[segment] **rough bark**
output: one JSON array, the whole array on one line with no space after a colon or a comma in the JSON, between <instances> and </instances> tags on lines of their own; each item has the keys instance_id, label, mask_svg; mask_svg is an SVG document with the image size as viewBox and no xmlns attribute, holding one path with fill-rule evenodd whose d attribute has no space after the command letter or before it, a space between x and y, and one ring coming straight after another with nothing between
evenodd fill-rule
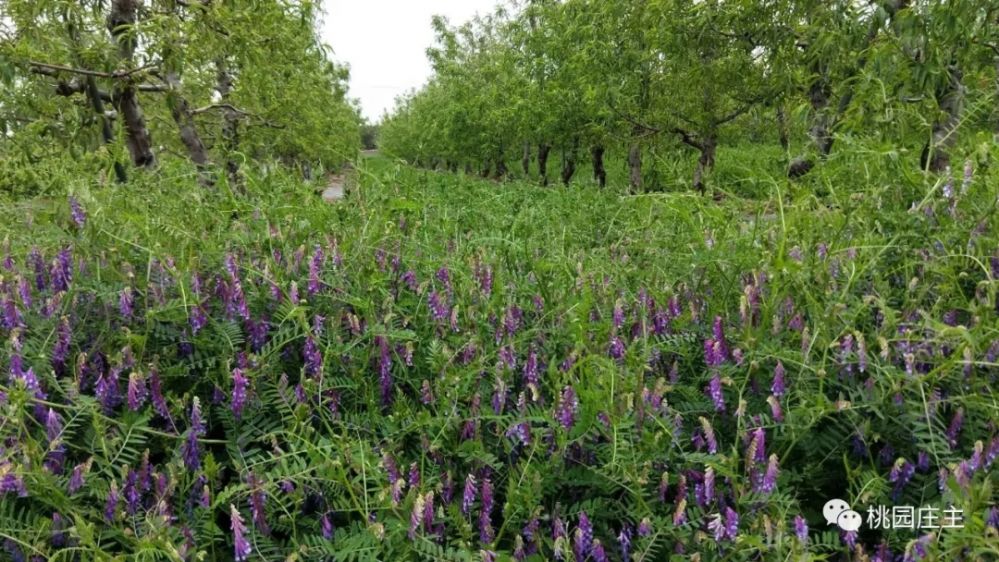
<instances>
[{"instance_id":1,"label":"rough bark","mask_svg":"<svg viewBox=\"0 0 999 562\"><path fill-rule=\"evenodd\" d=\"M785 151L789 150L790 143L789 134L789 128L787 118L784 107L784 104L781 102L776 105L776 118L778 129L778 135L780 144Z\"/></svg>"},{"instance_id":2,"label":"rough bark","mask_svg":"<svg viewBox=\"0 0 999 562\"><path fill-rule=\"evenodd\" d=\"M703 196L706 192L706 187L705 176L713 168L715 161L715 156L717 145L717 139L713 136L709 136L700 142L700 156L694 172L693 181L694 186Z\"/></svg>"},{"instance_id":3,"label":"rough bark","mask_svg":"<svg viewBox=\"0 0 999 562\"><path fill-rule=\"evenodd\" d=\"M834 141L833 132L842 120L853 99L856 87L851 83L842 94L835 111L831 116L828 110L831 98L828 70L820 61L815 66L819 79L810 86L809 96L813 111L813 124L809 131L819 156L822 160L830 154ZM868 50L874 42L885 22L873 20L870 24L856 63L850 74L843 79L845 83L864 70L868 61ZM815 165L814 159L806 156L802 156L793 160L788 169L788 177L795 178L807 174ZM893 20L897 12L908 7L909 0L887 0L881 5L885 11L887 23Z\"/></svg>"},{"instance_id":4,"label":"rough bark","mask_svg":"<svg viewBox=\"0 0 999 562\"><path fill-rule=\"evenodd\" d=\"M508 171L506 164L502 157L496 159L494 177L494 179L499 180L503 179L507 175Z\"/></svg>"},{"instance_id":5,"label":"rough bark","mask_svg":"<svg viewBox=\"0 0 999 562\"><path fill-rule=\"evenodd\" d=\"M937 173L947 170L950 166L950 156L949 152L956 142L957 138L957 128L960 122L964 98L963 73L957 66L951 65L948 69L948 81L935 93L941 115L934 120L930 141L924 146L921 156L921 165L922 169Z\"/></svg>"},{"instance_id":6,"label":"rough bark","mask_svg":"<svg viewBox=\"0 0 999 562\"><path fill-rule=\"evenodd\" d=\"M100 120L102 138L105 144L110 145L114 143L114 132L111 121L105 110L104 101L110 100L110 96L100 90L93 75L83 76L83 91L93 110ZM74 58L77 58L80 39L77 27L73 20L67 18L67 26L70 38L72 42ZM127 173L124 165L116 159L113 164L116 180L120 183L127 183Z\"/></svg>"},{"instance_id":7,"label":"rough bark","mask_svg":"<svg viewBox=\"0 0 999 562\"><path fill-rule=\"evenodd\" d=\"M606 183L606 172L604 166L604 154L605 150L603 146L599 145L591 146L591 158L593 170L593 177L600 187L605 187Z\"/></svg>"},{"instance_id":8,"label":"rough bark","mask_svg":"<svg viewBox=\"0 0 999 562\"><path fill-rule=\"evenodd\" d=\"M568 149L563 152L563 164L561 176L562 183L567 186L570 184L571 180L575 173L578 156L578 151L580 142L578 137L574 137L572 143Z\"/></svg>"},{"instance_id":9,"label":"rough bark","mask_svg":"<svg viewBox=\"0 0 999 562\"><path fill-rule=\"evenodd\" d=\"M180 79L175 73L167 73L166 80L170 87L167 97L167 101L173 119L177 126L181 140L188 152L188 156L198 169L200 184L207 186L213 183L208 167L210 163L209 155L197 129L189 103L180 92Z\"/></svg>"},{"instance_id":10,"label":"rough bark","mask_svg":"<svg viewBox=\"0 0 999 562\"><path fill-rule=\"evenodd\" d=\"M226 153L226 169L229 182L234 186L240 186L239 164L234 155L238 151L239 143L239 115L228 102L233 86L234 79L224 62L218 61L216 65L216 89L220 96L220 102L227 105L222 110L222 136L224 149Z\"/></svg>"},{"instance_id":11,"label":"rough bark","mask_svg":"<svg viewBox=\"0 0 999 562\"><path fill-rule=\"evenodd\" d=\"M642 184L642 159L641 146L638 140L633 140L629 148L628 156L629 176L629 184L632 191L636 192L640 191Z\"/></svg>"},{"instance_id":12,"label":"rough bark","mask_svg":"<svg viewBox=\"0 0 999 562\"><path fill-rule=\"evenodd\" d=\"M809 130L809 135L820 156L825 157L831 149L832 143L828 110L831 94L826 70L817 69L820 75L809 87L809 102L812 110L813 118L812 124ZM788 170L788 176L792 178L800 177L806 174L814 167L815 163L811 157L801 156L792 161Z\"/></svg>"},{"instance_id":13,"label":"rough bark","mask_svg":"<svg viewBox=\"0 0 999 562\"><path fill-rule=\"evenodd\" d=\"M155 156L152 150L152 142L138 98L137 91L133 83L128 79L118 79L115 83L112 93L112 101L122 118L126 133L126 145L129 151L134 165L141 167L152 167L155 163ZM131 29L137 21L137 0L113 0L107 28L118 44L120 58L130 63L133 61L136 41Z\"/></svg>"},{"instance_id":14,"label":"rough bark","mask_svg":"<svg viewBox=\"0 0 999 562\"><path fill-rule=\"evenodd\" d=\"M545 143L541 143L538 147L538 167L540 179L540 183L543 187L548 185L548 168L547 163L551 148L551 146Z\"/></svg>"},{"instance_id":15,"label":"rough bark","mask_svg":"<svg viewBox=\"0 0 999 562\"><path fill-rule=\"evenodd\" d=\"M92 75L85 79L87 97L91 104L92 108L101 121L102 129L102 136L105 144L114 144L114 133L111 124L111 120L106 113L104 108L103 99L97 85L96 80ZM124 165L116 159L113 165L116 178L119 183L123 183L127 182L127 174Z\"/></svg>"}]
</instances>

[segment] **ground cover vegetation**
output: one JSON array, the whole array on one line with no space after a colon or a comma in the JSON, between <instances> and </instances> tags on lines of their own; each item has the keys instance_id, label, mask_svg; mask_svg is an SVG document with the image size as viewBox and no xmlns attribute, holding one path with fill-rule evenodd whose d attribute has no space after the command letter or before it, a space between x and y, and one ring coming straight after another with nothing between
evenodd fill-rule
<instances>
[{"instance_id":1,"label":"ground cover vegetation","mask_svg":"<svg viewBox=\"0 0 999 562\"><path fill-rule=\"evenodd\" d=\"M135 3L134 19L108 29L107 20L123 3L10 2L2 8L15 24L1 45L6 135L0 142L0 328L0 560L815 560L994 560L999 540L999 414L993 389L999 375L999 239L995 127L994 9L989 3L527 2L454 30L439 19L434 78L378 125L379 154L356 159L362 122L346 98L344 72L317 47L313 4L196 2ZM822 506L836 497L863 514L876 505L936 509L936 527L839 529L826 523ZM350 160L357 180L339 204L320 203L321 182L303 176ZM140 106L153 161L133 160L142 137L129 123L128 99ZM557 180L536 164L550 152L561 160ZM207 146L203 163L191 156L190 130ZM168 62L167 42L185 45L183 62ZM604 175L576 174L585 153ZM219 61L225 59L233 90L221 93ZM945 510L961 513L960 523L943 529ZM527 167L506 167L528 145ZM133 53L122 55L122 37L137 37Z\"/></svg>"}]
</instances>

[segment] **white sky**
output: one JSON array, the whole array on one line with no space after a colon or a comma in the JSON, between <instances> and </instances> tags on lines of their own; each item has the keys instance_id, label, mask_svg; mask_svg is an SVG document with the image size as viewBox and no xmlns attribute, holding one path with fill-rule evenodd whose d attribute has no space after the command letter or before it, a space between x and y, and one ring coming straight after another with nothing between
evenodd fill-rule
<instances>
[{"instance_id":1,"label":"white sky","mask_svg":"<svg viewBox=\"0 0 999 562\"><path fill-rule=\"evenodd\" d=\"M350 96L360 99L363 113L371 122L378 120L384 111L391 109L396 96L424 84L432 71L424 51L435 42L430 23L433 15L445 15L453 26L463 23L478 13L489 13L499 0L323 0L324 13L321 34L323 41L331 46L338 61L348 63L350 67Z\"/></svg>"}]
</instances>

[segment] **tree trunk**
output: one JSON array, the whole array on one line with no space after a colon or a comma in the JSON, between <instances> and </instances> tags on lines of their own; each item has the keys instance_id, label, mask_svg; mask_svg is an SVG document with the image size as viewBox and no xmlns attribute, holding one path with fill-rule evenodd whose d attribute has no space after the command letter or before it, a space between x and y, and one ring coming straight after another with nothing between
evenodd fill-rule
<instances>
[{"instance_id":1,"label":"tree trunk","mask_svg":"<svg viewBox=\"0 0 999 562\"><path fill-rule=\"evenodd\" d=\"M84 92L94 112L101 121L101 132L104 143L109 146L114 143L114 131L112 127L111 120L105 112L104 99L94 76L90 75L84 78ZM78 59L80 40L78 29L75 22L69 15L65 14L67 27L72 45L72 52L74 59ZM127 183L127 173L123 164L115 158L113 165L116 180L120 183Z\"/></svg>"},{"instance_id":2,"label":"tree trunk","mask_svg":"<svg viewBox=\"0 0 999 562\"><path fill-rule=\"evenodd\" d=\"M242 185L239 173L239 164L234 155L238 151L239 143L239 115L229 107L222 107L222 114L223 121L221 133L226 154L226 167L227 175L230 185L238 188ZM216 61L216 90L219 94L221 103L228 103L230 94L233 88L233 77L223 61Z\"/></svg>"},{"instance_id":3,"label":"tree trunk","mask_svg":"<svg viewBox=\"0 0 999 562\"><path fill-rule=\"evenodd\" d=\"M102 127L102 136L105 143L109 145L114 143L114 133L111 124L111 119L106 115L103 101L94 76L87 76L85 81L87 97L90 101L92 108L101 121ZM116 178L119 183L127 183L127 174L124 165L116 158L113 165Z\"/></svg>"},{"instance_id":4,"label":"tree trunk","mask_svg":"<svg viewBox=\"0 0 999 562\"><path fill-rule=\"evenodd\" d=\"M488 160L484 162L483 163L480 173L481 178L488 178L490 173L490 164Z\"/></svg>"},{"instance_id":5,"label":"tree trunk","mask_svg":"<svg viewBox=\"0 0 999 562\"><path fill-rule=\"evenodd\" d=\"M632 192L636 192L640 191L642 184L642 160L641 145L637 140L633 140L628 153L629 178L629 182Z\"/></svg>"},{"instance_id":6,"label":"tree trunk","mask_svg":"<svg viewBox=\"0 0 999 562\"><path fill-rule=\"evenodd\" d=\"M810 132L820 158L825 158L830 154L834 139L832 132L839 124L849 107L855 92L855 86L851 83L843 93L834 114L830 115L828 111L830 91L828 67L817 61L815 65L819 79L809 88L809 96L813 111L814 122ZM868 61L868 50L875 40L882 27L893 19L897 12L908 7L909 0L888 0L882 4L886 17L886 21L872 20L855 66L844 80L846 81L862 72ZM810 157L802 156L793 160L788 170L788 177L794 178L806 175L816 164Z\"/></svg>"},{"instance_id":7,"label":"tree trunk","mask_svg":"<svg viewBox=\"0 0 999 562\"><path fill-rule=\"evenodd\" d=\"M778 102L776 109L776 118L778 129L779 142L785 152L789 150L789 128L783 102Z\"/></svg>"},{"instance_id":8,"label":"tree trunk","mask_svg":"<svg viewBox=\"0 0 999 562\"><path fill-rule=\"evenodd\" d=\"M561 179L564 185L568 186L576 170L576 166L578 155L579 142L580 142L578 137L574 137L572 144L568 150L569 151L563 151L563 166L561 174Z\"/></svg>"},{"instance_id":9,"label":"tree trunk","mask_svg":"<svg viewBox=\"0 0 999 562\"><path fill-rule=\"evenodd\" d=\"M522 168L525 178L529 176L530 172L531 150L531 146L529 142L525 142L523 145L522 160L521 159Z\"/></svg>"},{"instance_id":10,"label":"tree trunk","mask_svg":"<svg viewBox=\"0 0 999 562\"><path fill-rule=\"evenodd\" d=\"M963 73L956 65L950 65L948 69L948 79L946 84L938 89L936 96L938 105L943 114L935 119L933 124L931 139L924 147L921 156L921 165L922 169L937 173L947 170L950 166L950 158L949 151L956 142L957 127L959 127L964 98Z\"/></svg>"},{"instance_id":11,"label":"tree trunk","mask_svg":"<svg viewBox=\"0 0 999 562\"><path fill-rule=\"evenodd\" d=\"M464 173L467 175L471 175L474 173L473 166L471 162L466 161L464 169Z\"/></svg>"},{"instance_id":12,"label":"tree trunk","mask_svg":"<svg viewBox=\"0 0 999 562\"><path fill-rule=\"evenodd\" d=\"M199 172L199 182L206 187L213 183L209 169L209 156L197 130L189 104L180 92L180 81L176 74L168 73L165 77L170 89L167 95L167 103L170 108L172 117L178 127L181 140L187 150L189 158L196 166Z\"/></svg>"},{"instance_id":13,"label":"tree trunk","mask_svg":"<svg viewBox=\"0 0 999 562\"><path fill-rule=\"evenodd\" d=\"M604 166L604 154L605 150L603 146L599 145L596 145L591 148L591 154L594 180L596 181L600 187L605 187L606 183L606 172Z\"/></svg>"},{"instance_id":14,"label":"tree trunk","mask_svg":"<svg viewBox=\"0 0 999 562\"><path fill-rule=\"evenodd\" d=\"M543 187L548 185L548 177L547 162L551 147L550 145L543 143L538 145L538 166L540 179L540 183Z\"/></svg>"},{"instance_id":15,"label":"tree trunk","mask_svg":"<svg viewBox=\"0 0 999 562\"><path fill-rule=\"evenodd\" d=\"M135 166L150 167L155 164L155 156L152 151L152 141L138 99L134 85L129 80L117 80L112 93L112 101L122 118L126 132L126 144ZM136 39L129 28L134 27L137 19L137 0L113 0L107 27L118 44L120 58L128 63L133 64Z\"/></svg>"},{"instance_id":16,"label":"tree trunk","mask_svg":"<svg viewBox=\"0 0 999 562\"><path fill-rule=\"evenodd\" d=\"M507 175L508 171L507 167L503 158L501 157L496 159L494 179L498 181L503 179Z\"/></svg>"},{"instance_id":17,"label":"tree trunk","mask_svg":"<svg viewBox=\"0 0 999 562\"><path fill-rule=\"evenodd\" d=\"M715 161L715 155L717 143L717 139L713 136L707 136L701 143L702 146L699 159L693 176L694 182L694 187L704 196L706 189L705 175L713 168Z\"/></svg>"},{"instance_id":18,"label":"tree trunk","mask_svg":"<svg viewBox=\"0 0 999 562\"><path fill-rule=\"evenodd\" d=\"M819 154L824 157L832 148L832 138L829 128L829 120L828 109L830 98L830 88L825 71L822 70L818 79L809 86L809 101L813 114L813 121L809 131L809 135ZM788 177L793 178L801 177L806 174L814 167L815 163L811 157L801 156L792 161L788 170Z\"/></svg>"}]
</instances>

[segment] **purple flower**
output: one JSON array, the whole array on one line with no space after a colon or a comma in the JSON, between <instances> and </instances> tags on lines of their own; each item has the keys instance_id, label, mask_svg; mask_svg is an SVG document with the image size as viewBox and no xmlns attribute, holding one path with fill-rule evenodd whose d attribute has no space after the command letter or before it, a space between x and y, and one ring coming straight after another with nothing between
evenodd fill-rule
<instances>
[{"instance_id":1,"label":"purple flower","mask_svg":"<svg viewBox=\"0 0 999 562\"><path fill-rule=\"evenodd\" d=\"M450 273L447 267L443 266L437 271L435 275L436 279L442 283L446 291L450 294L452 290L450 278Z\"/></svg>"},{"instance_id":2,"label":"purple flower","mask_svg":"<svg viewBox=\"0 0 999 562\"><path fill-rule=\"evenodd\" d=\"M126 287L119 292L119 310L120 314L124 319L129 320L132 318L134 305L134 297L131 287Z\"/></svg>"},{"instance_id":3,"label":"purple flower","mask_svg":"<svg viewBox=\"0 0 999 562\"><path fill-rule=\"evenodd\" d=\"M119 498L119 492L118 487L115 481L111 481L109 491L105 502L104 517L108 523L113 523L117 509Z\"/></svg>"},{"instance_id":4,"label":"purple flower","mask_svg":"<svg viewBox=\"0 0 999 562\"><path fill-rule=\"evenodd\" d=\"M615 304L612 315L612 324L615 329L620 329L625 321L625 317L622 304L620 298Z\"/></svg>"},{"instance_id":5,"label":"purple flower","mask_svg":"<svg viewBox=\"0 0 999 562\"><path fill-rule=\"evenodd\" d=\"M493 284L493 272L491 266L488 266L477 268L477 274L481 291L487 295L491 295Z\"/></svg>"},{"instance_id":6,"label":"purple flower","mask_svg":"<svg viewBox=\"0 0 999 562\"><path fill-rule=\"evenodd\" d=\"M193 472L200 469L200 448L198 440L198 436L204 433L205 429L204 423L201 417L200 402L197 396L192 399L192 405L190 419L190 428L184 443L182 445L182 457L187 468Z\"/></svg>"},{"instance_id":7,"label":"purple flower","mask_svg":"<svg viewBox=\"0 0 999 562\"><path fill-rule=\"evenodd\" d=\"M54 292L67 291L72 281L73 265L72 253L68 247L59 252L51 267L50 272Z\"/></svg>"},{"instance_id":8,"label":"purple flower","mask_svg":"<svg viewBox=\"0 0 999 562\"><path fill-rule=\"evenodd\" d=\"M317 244L315 247L314 252L309 264L309 273L307 289L309 295L313 296L319 293L321 289L320 275L325 259L321 246Z\"/></svg>"},{"instance_id":9,"label":"purple flower","mask_svg":"<svg viewBox=\"0 0 999 562\"><path fill-rule=\"evenodd\" d=\"M467 476L464 487L461 508L463 514L468 515L472 505L475 501L477 492L476 481L473 474L469 473Z\"/></svg>"},{"instance_id":10,"label":"purple flower","mask_svg":"<svg viewBox=\"0 0 999 562\"><path fill-rule=\"evenodd\" d=\"M726 536L726 530L722 513L716 513L708 523L707 528L712 533L714 540L718 543L722 542Z\"/></svg>"},{"instance_id":11,"label":"purple flower","mask_svg":"<svg viewBox=\"0 0 999 562\"><path fill-rule=\"evenodd\" d=\"M964 420L964 407L959 407L953 416L947 431L946 435L952 448L956 447L957 443L957 440L962 428Z\"/></svg>"},{"instance_id":12,"label":"purple flower","mask_svg":"<svg viewBox=\"0 0 999 562\"><path fill-rule=\"evenodd\" d=\"M158 373L155 369L151 371L150 382L150 391L152 404L154 409L158 415L173 424L164 396L162 392L161 383Z\"/></svg>"},{"instance_id":13,"label":"purple flower","mask_svg":"<svg viewBox=\"0 0 999 562\"><path fill-rule=\"evenodd\" d=\"M129 377L129 382L127 392L127 400L128 408L132 411L138 411L144 404L148 395L145 377L141 372L133 371Z\"/></svg>"},{"instance_id":14,"label":"purple flower","mask_svg":"<svg viewBox=\"0 0 999 562\"><path fill-rule=\"evenodd\" d=\"M67 490L70 495L74 494L85 485L85 474L88 468L89 463L82 463L75 466L70 477Z\"/></svg>"},{"instance_id":15,"label":"purple flower","mask_svg":"<svg viewBox=\"0 0 999 562\"><path fill-rule=\"evenodd\" d=\"M556 418L565 430L568 431L573 427L575 416L579 409L579 401L574 391L571 386L566 386L562 394L560 403L555 415Z\"/></svg>"},{"instance_id":16,"label":"purple flower","mask_svg":"<svg viewBox=\"0 0 999 562\"><path fill-rule=\"evenodd\" d=\"M423 496L417 493L410 516L410 524L408 532L408 536L410 540L415 540L418 529L422 527L424 512L425 500Z\"/></svg>"},{"instance_id":17,"label":"purple flower","mask_svg":"<svg viewBox=\"0 0 999 562\"><path fill-rule=\"evenodd\" d=\"M604 547L600 540L594 540L593 547L591 551L591 555L594 562L609 562L609 559L607 555Z\"/></svg>"},{"instance_id":18,"label":"purple flower","mask_svg":"<svg viewBox=\"0 0 999 562\"><path fill-rule=\"evenodd\" d=\"M638 526L638 535L641 537L646 537L652 535L652 526L651 521L648 517L644 517L640 522Z\"/></svg>"},{"instance_id":19,"label":"purple flower","mask_svg":"<svg viewBox=\"0 0 999 562\"><path fill-rule=\"evenodd\" d=\"M375 343L379 349L379 359L378 366L382 405L388 406L392 403L393 381L391 371L392 367L391 348L387 338L383 336L375 336Z\"/></svg>"},{"instance_id":20,"label":"purple flower","mask_svg":"<svg viewBox=\"0 0 999 562\"><path fill-rule=\"evenodd\" d=\"M758 491L764 493L772 493L776 488L776 482L779 472L779 462L776 454L770 455L767 467L758 486Z\"/></svg>"},{"instance_id":21,"label":"purple flower","mask_svg":"<svg viewBox=\"0 0 999 562\"><path fill-rule=\"evenodd\" d=\"M987 526L995 530L999 531L999 506L992 506L987 510L985 520Z\"/></svg>"},{"instance_id":22,"label":"purple flower","mask_svg":"<svg viewBox=\"0 0 999 562\"><path fill-rule=\"evenodd\" d=\"M75 196L70 195L69 198L69 202L71 217L76 226L80 229L84 228L86 221L86 215Z\"/></svg>"},{"instance_id":23,"label":"purple flower","mask_svg":"<svg viewBox=\"0 0 999 562\"><path fill-rule=\"evenodd\" d=\"M716 454L718 450L718 446L714 431L708 419L703 416L699 418L701 425L703 436L707 445L709 454Z\"/></svg>"},{"instance_id":24,"label":"purple flower","mask_svg":"<svg viewBox=\"0 0 999 562\"><path fill-rule=\"evenodd\" d=\"M715 495L715 473L713 467L709 467L705 470L703 482L700 486L699 491L698 504L702 507L713 503ZM695 494L698 490L695 484Z\"/></svg>"},{"instance_id":25,"label":"purple flower","mask_svg":"<svg viewBox=\"0 0 999 562\"><path fill-rule=\"evenodd\" d=\"M523 376L524 382L530 389L537 389L539 386L539 375L540 369L536 350L532 347L525 362L523 369ZM512 369L516 362L513 347L507 346L500 350L501 359L506 352L505 362Z\"/></svg>"},{"instance_id":26,"label":"purple flower","mask_svg":"<svg viewBox=\"0 0 999 562\"><path fill-rule=\"evenodd\" d=\"M780 397L784 395L786 391L785 380L785 370L781 362L779 360L774 370L773 380L771 386L771 391L774 396Z\"/></svg>"},{"instance_id":27,"label":"purple flower","mask_svg":"<svg viewBox=\"0 0 999 562\"><path fill-rule=\"evenodd\" d=\"M448 320L450 316L450 310L447 304L443 302L440 295L436 291L432 291L428 298L428 304L432 318L436 321L440 322Z\"/></svg>"},{"instance_id":28,"label":"purple flower","mask_svg":"<svg viewBox=\"0 0 999 562\"><path fill-rule=\"evenodd\" d=\"M408 483L409 487L414 489L419 487L421 483L421 476L419 467L418 463L414 462L410 464L408 479Z\"/></svg>"},{"instance_id":29,"label":"purple flower","mask_svg":"<svg viewBox=\"0 0 999 562\"><path fill-rule=\"evenodd\" d=\"M31 285L28 279L22 276L18 281L18 294L25 309L30 309L33 302L31 289Z\"/></svg>"},{"instance_id":30,"label":"purple flower","mask_svg":"<svg viewBox=\"0 0 999 562\"><path fill-rule=\"evenodd\" d=\"M593 530L592 525L586 513L582 511L579 516L579 523L575 533L574 550L577 562L581 562L585 560L591 551L593 540Z\"/></svg>"},{"instance_id":31,"label":"purple flower","mask_svg":"<svg viewBox=\"0 0 999 562\"><path fill-rule=\"evenodd\" d=\"M24 326L21 315L12 297L6 297L3 301L3 318L2 327L8 330L13 330L13 329Z\"/></svg>"},{"instance_id":32,"label":"purple flower","mask_svg":"<svg viewBox=\"0 0 999 562\"><path fill-rule=\"evenodd\" d=\"M269 323L266 318L262 318L259 322L248 321L246 324L251 348L255 353L259 353L267 342L268 337Z\"/></svg>"},{"instance_id":33,"label":"purple flower","mask_svg":"<svg viewBox=\"0 0 999 562\"><path fill-rule=\"evenodd\" d=\"M506 431L506 436L514 438L520 441L525 447L531 444L531 428L529 423L525 422L516 424Z\"/></svg>"},{"instance_id":34,"label":"purple flower","mask_svg":"<svg viewBox=\"0 0 999 562\"><path fill-rule=\"evenodd\" d=\"M327 540L331 540L334 535L334 529L332 521L330 517L329 513L324 513L321 519L321 530L323 537Z\"/></svg>"},{"instance_id":35,"label":"purple flower","mask_svg":"<svg viewBox=\"0 0 999 562\"><path fill-rule=\"evenodd\" d=\"M130 468L127 473L123 494L126 500L126 510L129 515L135 515L139 507L141 499L141 491L138 487L138 473Z\"/></svg>"},{"instance_id":36,"label":"purple flower","mask_svg":"<svg viewBox=\"0 0 999 562\"><path fill-rule=\"evenodd\" d=\"M717 412L724 412L726 409L720 375L716 372L711 378L707 387L706 388L706 392L711 399Z\"/></svg>"},{"instance_id":37,"label":"purple flower","mask_svg":"<svg viewBox=\"0 0 999 562\"><path fill-rule=\"evenodd\" d=\"M247 397L247 391L249 382L242 369L237 367L232 371L233 387L231 395L231 409L237 421L241 418Z\"/></svg>"},{"instance_id":38,"label":"purple flower","mask_svg":"<svg viewBox=\"0 0 999 562\"><path fill-rule=\"evenodd\" d=\"M406 285L410 290L415 292L418 288L418 284L415 272L411 270L407 270L402 276L401 279Z\"/></svg>"},{"instance_id":39,"label":"purple flower","mask_svg":"<svg viewBox=\"0 0 999 562\"><path fill-rule=\"evenodd\" d=\"M608 355L612 358L619 361L625 356L625 345L621 338L616 335L612 337L608 347Z\"/></svg>"},{"instance_id":40,"label":"purple flower","mask_svg":"<svg viewBox=\"0 0 999 562\"><path fill-rule=\"evenodd\" d=\"M62 425L60 417L52 408L49 408L47 412L46 421L46 436L50 444L50 446L58 440L62 431Z\"/></svg>"},{"instance_id":41,"label":"purple flower","mask_svg":"<svg viewBox=\"0 0 999 562\"><path fill-rule=\"evenodd\" d=\"M622 560L626 562L630 560L630 551L632 543L632 528L629 526L624 526L620 532L617 538L620 548L622 556Z\"/></svg>"},{"instance_id":42,"label":"purple flower","mask_svg":"<svg viewBox=\"0 0 999 562\"><path fill-rule=\"evenodd\" d=\"M110 413L120 402L119 379L120 367L112 367L107 373L100 376L95 387L95 394L100 401L106 413Z\"/></svg>"},{"instance_id":43,"label":"purple flower","mask_svg":"<svg viewBox=\"0 0 999 562\"><path fill-rule=\"evenodd\" d=\"M491 482L488 477L483 477L481 485L481 497L482 503L479 522L480 528L480 541L485 544L492 543L495 537L491 524L491 513L493 505L493 491Z\"/></svg>"},{"instance_id":44,"label":"purple flower","mask_svg":"<svg viewBox=\"0 0 999 562\"><path fill-rule=\"evenodd\" d=\"M251 490L249 501L252 518L254 526L262 535L270 535L270 530L265 517L265 504L266 498L262 483L252 471L247 478L247 483Z\"/></svg>"},{"instance_id":45,"label":"purple flower","mask_svg":"<svg viewBox=\"0 0 999 562\"><path fill-rule=\"evenodd\" d=\"M766 434L763 428L756 428L752 433L751 439L746 451L746 460L747 464L753 463L760 464L765 463L767 458L766 451Z\"/></svg>"},{"instance_id":46,"label":"purple flower","mask_svg":"<svg viewBox=\"0 0 999 562\"><path fill-rule=\"evenodd\" d=\"M899 458L894 464L889 476L889 482L894 483L893 491L892 495L893 499L897 500L903 489L913 477L915 472L915 466L910 463L904 458Z\"/></svg>"},{"instance_id":47,"label":"purple flower","mask_svg":"<svg viewBox=\"0 0 999 562\"><path fill-rule=\"evenodd\" d=\"M799 541L803 543L807 542L809 532L806 520L799 514L794 517L794 532Z\"/></svg>"},{"instance_id":48,"label":"purple flower","mask_svg":"<svg viewBox=\"0 0 999 562\"><path fill-rule=\"evenodd\" d=\"M61 372L65 366L69 351L72 335L72 331L67 317L63 317L60 322L57 331L56 341L53 347L51 357L51 361L57 372Z\"/></svg>"},{"instance_id":49,"label":"purple flower","mask_svg":"<svg viewBox=\"0 0 999 562\"><path fill-rule=\"evenodd\" d=\"M779 423L783 422L784 418L780 402L779 401L776 396L772 395L767 398L768 403L771 407L771 414L775 421Z\"/></svg>"},{"instance_id":50,"label":"purple flower","mask_svg":"<svg viewBox=\"0 0 999 562\"><path fill-rule=\"evenodd\" d=\"M250 544L245 535L246 528L240 514L234 505L230 504L231 530L233 535L234 547L234 555L236 562L242 562L248 559L252 549Z\"/></svg>"},{"instance_id":51,"label":"purple flower","mask_svg":"<svg viewBox=\"0 0 999 562\"><path fill-rule=\"evenodd\" d=\"M734 511L731 507L726 507L725 512L725 531L726 535L729 540L735 540L738 532L739 518L738 513Z\"/></svg>"},{"instance_id":52,"label":"purple flower","mask_svg":"<svg viewBox=\"0 0 999 562\"><path fill-rule=\"evenodd\" d=\"M315 341L311 335L308 336L304 345L303 352L305 363L306 372L313 375L321 373L323 359L320 351L317 346Z\"/></svg>"}]
</instances>

